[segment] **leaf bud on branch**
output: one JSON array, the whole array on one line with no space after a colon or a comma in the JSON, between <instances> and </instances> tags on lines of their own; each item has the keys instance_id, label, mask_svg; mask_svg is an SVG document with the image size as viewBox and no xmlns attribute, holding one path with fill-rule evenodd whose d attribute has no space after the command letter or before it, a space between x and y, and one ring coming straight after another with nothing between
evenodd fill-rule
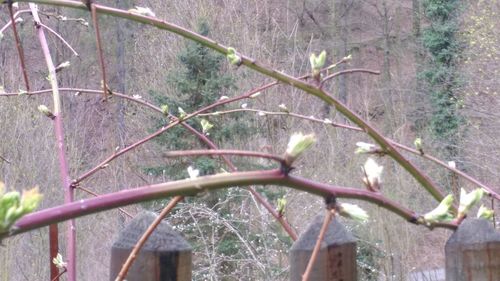
<instances>
[{"instance_id":1,"label":"leaf bud on branch","mask_svg":"<svg viewBox=\"0 0 500 281\"><path fill-rule=\"evenodd\" d=\"M38 111L40 112L51 119L54 120L56 116L54 115L46 105L39 105L38 107Z\"/></svg>"},{"instance_id":2,"label":"leaf bud on branch","mask_svg":"<svg viewBox=\"0 0 500 281\"><path fill-rule=\"evenodd\" d=\"M443 199L437 207L423 216L424 222L425 223L427 224L452 220L453 216L450 212L451 208L453 204L453 199L454 199L452 194L449 194Z\"/></svg>"},{"instance_id":3,"label":"leaf bud on branch","mask_svg":"<svg viewBox=\"0 0 500 281\"><path fill-rule=\"evenodd\" d=\"M320 72L326 61L326 51L323 50L317 57L315 53L312 53L310 56L310 65L311 63L312 74L313 78L319 81L320 77Z\"/></svg>"},{"instance_id":4,"label":"leaf bud on branch","mask_svg":"<svg viewBox=\"0 0 500 281\"><path fill-rule=\"evenodd\" d=\"M227 54L226 56L230 64L234 65L239 66L242 64L242 60L241 57L236 51L233 47L228 47L227 50Z\"/></svg>"},{"instance_id":5,"label":"leaf bud on branch","mask_svg":"<svg viewBox=\"0 0 500 281\"><path fill-rule=\"evenodd\" d=\"M379 192L381 188L381 175L383 170L383 166L378 165L375 160L371 159L373 158L368 158L364 165L362 169L364 173L363 181L367 188L371 191L375 192Z\"/></svg>"},{"instance_id":6,"label":"leaf bud on branch","mask_svg":"<svg viewBox=\"0 0 500 281\"><path fill-rule=\"evenodd\" d=\"M468 193L462 187L460 197L460 201L458 213L458 217L462 217L466 215L466 214L470 209L471 208L480 201L485 191L481 188L476 189Z\"/></svg>"},{"instance_id":7,"label":"leaf bud on branch","mask_svg":"<svg viewBox=\"0 0 500 281\"><path fill-rule=\"evenodd\" d=\"M317 141L314 134L303 135L302 133L294 133L290 138L284 158L285 158L285 164L289 168L295 160L307 149Z\"/></svg>"}]
</instances>

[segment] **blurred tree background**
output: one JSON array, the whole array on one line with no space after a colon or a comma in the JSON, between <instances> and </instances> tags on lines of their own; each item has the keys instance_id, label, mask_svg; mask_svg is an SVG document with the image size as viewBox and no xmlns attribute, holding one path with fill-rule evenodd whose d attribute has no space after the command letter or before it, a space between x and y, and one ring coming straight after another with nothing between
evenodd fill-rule
<instances>
[{"instance_id":1,"label":"blurred tree background","mask_svg":"<svg viewBox=\"0 0 500 281\"><path fill-rule=\"evenodd\" d=\"M102 0L102 4L127 9L137 5L151 8L158 17L199 32L288 74L301 75L309 72L309 53L327 50L329 64L351 54L351 62L338 68L367 68L381 70L381 76L354 74L338 77L325 85L329 91L390 138L410 146L416 137L422 137L426 152L448 161L455 160L457 167L493 186L500 185L498 133L500 129L498 72L500 67L499 1L367 0L265 0L261 1L217 0L160 1ZM210 104L224 96L233 97L271 80L246 69L230 67L223 56L169 33L107 16L100 16L109 87L114 91L139 96L158 105L168 104L171 113L178 114L179 107L189 113L199 106ZM168 219L195 246L195 280L287 280L287 252L291 241L272 218L244 189L234 188L185 200ZM247 149L282 154L292 132L315 132L318 140L313 149L299 162L295 173L320 181L346 186L362 187L360 166L365 158L353 154L356 141L370 141L362 134L281 116L262 116L247 112L206 117L214 126L208 136L221 148ZM104 103L96 96L69 94L62 96L71 176L75 177L97 164L116 149L132 143L160 127L167 119L134 104L114 98ZM54 149L52 124L35 110L39 104L51 104L51 96L5 98L0 101L0 120L14 120L0 123L0 154L12 162L0 162L1 180L17 188L40 185L45 196L43 208L63 201ZM360 239L358 257L363 280L406 280L410 272L444 266L444 242L451 232L416 227L375 206L360 203L373 217L368 226L345 222ZM162 157L164 151L205 146L181 126L118 159L82 185L101 194L130 187L187 177L186 167L192 166L207 174L229 169L217 157L185 158L173 160ZM57 63L69 60L72 65L57 76L62 87L99 89L101 77L92 27L73 20L60 21L55 15L90 21L88 12L42 5L44 23L62 35L81 55L77 58L53 35L48 36L52 54ZM78 272L80 280L104 280L108 278L109 256L113 233L117 233L129 219L114 210L78 219ZM48 276L48 229L41 229L6 240L0 254L0 280L36 280L40 276ZM276 111L282 103L292 112L347 123L345 119L316 99L282 85L268 90L257 98L218 109L227 110L242 107ZM428 210L436 204L407 173L388 159L381 159L384 166L384 194L419 212ZM278 198L287 198L285 217L300 234L310 218L323 209L322 199L301 192L277 187L257 187L273 205ZM19 27L33 90L49 89L46 70L30 16L25 16ZM7 29L0 43L0 91L17 92L23 87L12 31ZM444 190L451 190L453 185L468 187L467 182L457 181L450 174L415 156L408 157L437 181ZM240 171L271 166L268 161L232 158ZM159 210L166 201L126 207L133 215L144 208ZM1 5L0 26L8 22L7 8ZM201 118L195 118L189 123L199 130ZM77 199L90 196L77 190Z\"/></svg>"}]
</instances>

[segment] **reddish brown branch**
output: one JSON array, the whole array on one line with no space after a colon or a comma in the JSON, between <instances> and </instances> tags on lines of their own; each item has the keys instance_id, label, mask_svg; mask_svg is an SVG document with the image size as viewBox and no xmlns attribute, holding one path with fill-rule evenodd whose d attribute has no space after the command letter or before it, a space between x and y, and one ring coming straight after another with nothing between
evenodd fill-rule
<instances>
[{"instance_id":1,"label":"reddish brown branch","mask_svg":"<svg viewBox=\"0 0 500 281\"><path fill-rule=\"evenodd\" d=\"M318 236L317 240L310 258L305 271L302 277L302 281L308 281L313 267L319 253L320 248L329 224L334 216L335 212L335 209L331 209L326 211L323 223Z\"/></svg>"},{"instance_id":2,"label":"reddish brown branch","mask_svg":"<svg viewBox=\"0 0 500 281\"><path fill-rule=\"evenodd\" d=\"M95 31L95 36L97 47L99 59L101 70L102 75L102 79L103 97L106 102L107 99L108 91L108 87L106 78L106 74L104 58L100 33L98 21L98 13L97 15L95 4L94 4L90 1L88 1L88 2L90 6L91 15Z\"/></svg>"},{"instance_id":3,"label":"reddish brown branch","mask_svg":"<svg viewBox=\"0 0 500 281\"><path fill-rule=\"evenodd\" d=\"M61 107L61 102L59 92L59 88L56 75L55 67L53 63L49 48L44 31L40 24L40 19L38 15L38 10L36 5L32 3L29 4L34 19L36 31L47 66L49 73L49 81L51 85L54 107L54 125L56 148L59 164L59 168L61 183L64 193L64 201L66 204L73 201L73 190L70 185L69 171L66 157L64 137L63 118ZM67 225L66 245L68 261L67 272L68 270L68 280L72 281L76 281L76 231L75 222L72 218ZM50 247L58 247L57 245L53 245ZM51 239L51 241L56 241L58 240Z\"/></svg>"},{"instance_id":4,"label":"reddish brown branch","mask_svg":"<svg viewBox=\"0 0 500 281\"><path fill-rule=\"evenodd\" d=\"M187 120L196 116L201 113L209 110L218 106L230 103L236 101L248 98L254 93L265 89L271 87L275 83L271 83L264 86L258 88L239 96L231 98L220 100L212 104L207 106L187 115L181 119L174 117L174 120L154 133L124 148L120 150L115 152L103 161L96 166L77 178L73 181L73 185L77 185L82 181L95 173L101 169L105 168L108 163L109 163L121 155L145 143L167 131L169 129L179 124L183 124Z\"/></svg>"},{"instance_id":5,"label":"reddish brown branch","mask_svg":"<svg viewBox=\"0 0 500 281\"><path fill-rule=\"evenodd\" d=\"M77 188L95 197L101 196L99 194L92 191L88 189L81 186L78 186ZM121 207L117 209L128 217L130 218L134 217L132 215L122 208Z\"/></svg>"},{"instance_id":6,"label":"reddish brown branch","mask_svg":"<svg viewBox=\"0 0 500 281\"><path fill-rule=\"evenodd\" d=\"M233 150L186 150L184 151L171 151L163 153L163 156L168 157L187 157L192 156L215 155L232 155L237 156L252 157L263 158L273 160L279 163L283 163L285 161L282 157L270 154L258 152L251 151Z\"/></svg>"},{"instance_id":7,"label":"reddish brown branch","mask_svg":"<svg viewBox=\"0 0 500 281\"><path fill-rule=\"evenodd\" d=\"M67 270L65 267L64 270L59 273L51 279L51 281L55 281L59 280L59 279L63 274L67 272Z\"/></svg>"},{"instance_id":8,"label":"reddish brown branch","mask_svg":"<svg viewBox=\"0 0 500 281\"><path fill-rule=\"evenodd\" d=\"M341 75L355 73L365 73L378 75L381 73L378 71L367 69L346 69L348 70L344 70L333 73L329 75L322 79L320 85L320 89L324 84L324 83L331 79Z\"/></svg>"},{"instance_id":9,"label":"reddish brown branch","mask_svg":"<svg viewBox=\"0 0 500 281\"><path fill-rule=\"evenodd\" d=\"M52 29L46 25L40 22L39 25L41 26L48 31L58 38L58 39L72 51L75 56L79 56L78 54L72 47L62 36Z\"/></svg>"},{"instance_id":10,"label":"reddish brown branch","mask_svg":"<svg viewBox=\"0 0 500 281\"><path fill-rule=\"evenodd\" d=\"M333 195L337 198L347 198L367 201L386 209L414 224L419 224L418 219L420 215L390 199L378 194L358 188L348 188L326 184L290 175L286 176L281 170L270 170L221 174L157 184L122 190L118 192L102 195L98 197L84 200L80 200L59 206L42 210L26 215L16 222L10 233L0 234L0 238L21 233L51 224L86 215L123 206L171 196L182 196L193 195L211 190L236 186L263 185L277 185L286 186L324 197ZM429 225L432 227L440 227L455 230L458 222L442 222Z\"/></svg>"},{"instance_id":11,"label":"reddish brown branch","mask_svg":"<svg viewBox=\"0 0 500 281\"><path fill-rule=\"evenodd\" d=\"M56 224L51 224L49 227L49 252L50 272L50 276L51 280L58 281L58 277L63 273L59 273L59 268L53 263L53 259L56 258L59 251L58 244L59 246L58 235L58 225Z\"/></svg>"},{"instance_id":12,"label":"reddish brown branch","mask_svg":"<svg viewBox=\"0 0 500 281\"><path fill-rule=\"evenodd\" d=\"M20 14L26 13L29 13L30 11L29 9L26 9L22 10L18 10L13 16L15 20ZM0 29L0 33L2 33L12 24L12 20L10 18L9 21L1 28Z\"/></svg>"},{"instance_id":13,"label":"reddish brown branch","mask_svg":"<svg viewBox=\"0 0 500 281\"><path fill-rule=\"evenodd\" d=\"M30 89L25 61L24 52L22 47L17 29L14 15L12 5L12 3L9 3L8 6L10 17L11 22L17 48L21 66L22 71L24 80L25 81L26 91L30 92Z\"/></svg>"},{"instance_id":14,"label":"reddish brown branch","mask_svg":"<svg viewBox=\"0 0 500 281\"><path fill-rule=\"evenodd\" d=\"M471 176L457 169L452 167L445 162L427 153L422 154L419 150L406 146L388 138L384 138L389 142L396 147L410 153L431 161L449 170L455 174L463 178L471 183L484 189L489 192L489 196L498 200L500 200L500 194L494 191L493 188L483 183ZM266 115L273 116L284 116L282 115L290 116L334 127L342 128L359 132L365 132L361 128L344 124L333 122L329 120L316 118L311 116L307 116L291 112L280 112L266 111L255 109L248 108L244 109L237 109L201 114L199 116L215 116L237 112L243 112L243 111L260 113L261 112Z\"/></svg>"}]
</instances>

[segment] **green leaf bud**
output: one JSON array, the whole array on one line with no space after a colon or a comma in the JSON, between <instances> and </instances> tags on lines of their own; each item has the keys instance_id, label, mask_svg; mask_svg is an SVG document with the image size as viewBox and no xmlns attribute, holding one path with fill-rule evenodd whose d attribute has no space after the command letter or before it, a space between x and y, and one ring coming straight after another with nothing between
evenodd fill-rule
<instances>
[{"instance_id":1,"label":"green leaf bud","mask_svg":"<svg viewBox=\"0 0 500 281\"><path fill-rule=\"evenodd\" d=\"M368 158L363 167L363 170L365 175L363 179L363 181L371 191L376 191L380 190L380 185L382 181L381 179L381 175L383 170L383 166L378 165L375 160L371 159L373 158Z\"/></svg>"},{"instance_id":2,"label":"green leaf bud","mask_svg":"<svg viewBox=\"0 0 500 281\"><path fill-rule=\"evenodd\" d=\"M169 108L168 104L164 104L162 105L161 106L161 110L163 114L163 115L168 116L169 112Z\"/></svg>"},{"instance_id":3,"label":"green leaf bud","mask_svg":"<svg viewBox=\"0 0 500 281\"><path fill-rule=\"evenodd\" d=\"M205 119L201 119L200 124L201 124L203 133L205 134L212 128L213 128L214 125L209 122L209 121Z\"/></svg>"},{"instance_id":4,"label":"green leaf bud","mask_svg":"<svg viewBox=\"0 0 500 281\"><path fill-rule=\"evenodd\" d=\"M477 218L480 218L488 220L493 220L494 216L494 210L488 208L483 205L481 205L479 209L477 214Z\"/></svg>"},{"instance_id":5,"label":"green leaf bud","mask_svg":"<svg viewBox=\"0 0 500 281\"><path fill-rule=\"evenodd\" d=\"M180 107L178 107L179 117L181 120L184 119L187 115L187 113Z\"/></svg>"},{"instance_id":6,"label":"green leaf bud","mask_svg":"<svg viewBox=\"0 0 500 281\"><path fill-rule=\"evenodd\" d=\"M451 214L450 215L450 210L452 206L453 202L453 196L454 195L450 194L445 197L435 209L427 213L423 216L426 223L433 223L441 221L444 221L450 218Z\"/></svg>"},{"instance_id":7,"label":"green leaf bud","mask_svg":"<svg viewBox=\"0 0 500 281\"><path fill-rule=\"evenodd\" d=\"M23 214L26 214L31 212L37 208L39 204L43 197L43 196L39 191L39 187L35 187L27 191L23 191L21 199L21 203L20 203L23 210Z\"/></svg>"},{"instance_id":8,"label":"green leaf bud","mask_svg":"<svg viewBox=\"0 0 500 281\"><path fill-rule=\"evenodd\" d=\"M294 133L291 137L289 141L285 155L285 161L287 165L291 165L301 154L313 144L314 144L316 140L314 134L304 135L301 133Z\"/></svg>"},{"instance_id":9,"label":"green leaf bud","mask_svg":"<svg viewBox=\"0 0 500 281\"><path fill-rule=\"evenodd\" d=\"M485 191L481 188L476 189L467 194L465 190L462 187L461 191L459 208L458 213L459 216L462 216L466 214L474 205L480 201Z\"/></svg>"},{"instance_id":10,"label":"green leaf bud","mask_svg":"<svg viewBox=\"0 0 500 281\"><path fill-rule=\"evenodd\" d=\"M416 149L422 154L423 154L422 139L418 137L418 138L415 139L414 144Z\"/></svg>"},{"instance_id":11,"label":"green leaf bud","mask_svg":"<svg viewBox=\"0 0 500 281\"><path fill-rule=\"evenodd\" d=\"M239 56L234 48L230 47L227 50L227 54L226 56L230 64L240 66L242 62L241 56Z\"/></svg>"},{"instance_id":12,"label":"green leaf bud","mask_svg":"<svg viewBox=\"0 0 500 281\"><path fill-rule=\"evenodd\" d=\"M149 8L145 7L134 6L136 7L133 9L129 9L128 12L145 16L155 17L155 13Z\"/></svg>"},{"instance_id":13,"label":"green leaf bud","mask_svg":"<svg viewBox=\"0 0 500 281\"><path fill-rule=\"evenodd\" d=\"M286 198L279 198L277 201L277 211L280 216L282 216L285 212L285 210L287 202Z\"/></svg>"}]
</instances>

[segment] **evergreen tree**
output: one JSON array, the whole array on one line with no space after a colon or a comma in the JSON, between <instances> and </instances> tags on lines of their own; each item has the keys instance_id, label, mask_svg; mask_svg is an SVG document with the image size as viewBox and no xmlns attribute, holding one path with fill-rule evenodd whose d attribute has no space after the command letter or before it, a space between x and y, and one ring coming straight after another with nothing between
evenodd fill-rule
<instances>
[{"instance_id":1,"label":"evergreen tree","mask_svg":"<svg viewBox=\"0 0 500 281\"><path fill-rule=\"evenodd\" d=\"M430 58L426 70L422 73L427 84L433 111L431 119L431 127L434 134L437 138L445 143L446 157L452 158L457 156L457 150L459 138L459 128L464 119L460 116L459 109L459 98L456 92L459 82L459 77L456 62L460 54L460 45L456 37L458 30L458 24L456 18L459 2L458 0L425 0L424 3L425 14L431 24L423 33L423 44L430 54Z\"/></svg>"},{"instance_id":2,"label":"evergreen tree","mask_svg":"<svg viewBox=\"0 0 500 281\"><path fill-rule=\"evenodd\" d=\"M201 235L206 235L211 237L218 255L228 258L218 265L218 274L222 276L226 275L230 276L239 265L237 259L245 260L245 251L241 250L241 240L234 232L244 233L248 235L247 239L258 241L259 237L252 234L246 225L232 216L241 206L242 200L248 196L246 192L240 189L234 188L226 190L214 191L199 197L185 199L190 205L181 205L176 209L172 218L175 224L186 225L183 229L184 234L194 247L195 252L205 252L203 248L209 246L201 243L197 238ZM187 114L214 103L223 96L231 96L230 91L236 89L234 79L221 71L225 57L197 43L189 42L178 56L181 68L169 74L167 79L176 89L174 96L150 92L159 105L168 105L169 112L176 116L180 116L179 107ZM187 167L191 165L200 172L200 176L217 173L223 168L223 164L218 157L198 157L196 158L174 160L167 164L157 167L150 167L145 169L147 173L158 176L165 174L171 179L188 178ZM208 121L214 125L209 132L209 138L220 146L229 139L233 140L250 135L248 122L243 121L243 114L232 114L225 120L218 117ZM157 138L162 149L175 150L191 149L197 146L205 147L193 134L181 126L175 126ZM186 121L189 125L202 132L201 118L196 117ZM198 33L205 36L209 36L209 26L203 21L198 28ZM206 263L206 259L199 259L197 267L201 268L213 266ZM166 119L156 120L156 130L165 125ZM195 271L194 280L204 280L204 276L197 276ZM219 223L214 223L214 215L220 216ZM233 231L227 229L231 222ZM247 163L242 169L252 165ZM188 211L192 217L184 215Z\"/></svg>"},{"instance_id":3,"label":"evergreen tree","mask_svg":"<svg viewBox=\"0 0 500 281\"><path fill-rule=\"evenodd\" d=\"M168 75L167 80L175 86L176 94L169 96L156 93L151 93L159 104L168 105L171 115L180 116L179 108L188 113L192 112L202 107L212 104L229 91L236 88L232 77L221 72L221 68L224 57L205 47L200 44L190 41L182 52L177 56L181 65L180 69ZM165 133L157 139L162 146L172 150L190 149L200 142L189 132L180 126L176 126ZM200 175L214 174L220 168L215 159L208 157L195 158L193 165L200 171ZM148 173L158 174L162 171L166 171L171 178L175 179L187 177L186 165L171 165L163 167L149 168ZM227 124L221 125L215 124L214 128L210 132L211 140L220 143L230 137ZM203 22L199 24L198 31L201 35L207 36L210 30L207 23ZM185 121L197 130L202 131L199 117ZM164 125L165 120L157 120L157 129Z\"/></svg>"}]
</instances>

